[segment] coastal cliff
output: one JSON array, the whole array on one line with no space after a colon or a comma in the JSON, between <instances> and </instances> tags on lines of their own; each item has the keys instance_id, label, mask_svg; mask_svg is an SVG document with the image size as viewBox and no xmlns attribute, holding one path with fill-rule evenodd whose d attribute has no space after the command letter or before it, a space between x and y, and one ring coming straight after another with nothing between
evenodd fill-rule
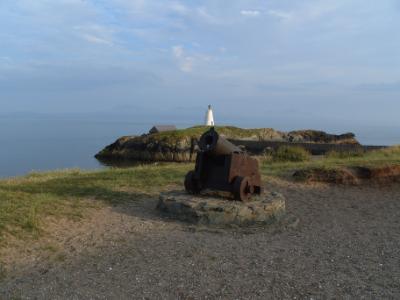
<instances>
[{"instance_id":1,"label":"coastal cliff","mask_svg":"<svg viewBox=\"0 0 400 300\"><path fill-rule=\"evenodd\" d=\"M145 134L141 136L125 136L120 138L100 151L95 157L100 160L122 159L126 160L147 161L162 161L183 162L194 161L196 157L196 153L198 148L197 143L200 137L210 127L199 126L191 128L164 132L152 134ZM227 126L225 127L216 127L217 131L226 138L237 141L270 141L294 143L308 143L343 144L359 145L354 134L350 133L339 135L330 134L320 131L309 130L286 132L277 131L270 128L248 129Z\"/></svg>"}]
</instances>

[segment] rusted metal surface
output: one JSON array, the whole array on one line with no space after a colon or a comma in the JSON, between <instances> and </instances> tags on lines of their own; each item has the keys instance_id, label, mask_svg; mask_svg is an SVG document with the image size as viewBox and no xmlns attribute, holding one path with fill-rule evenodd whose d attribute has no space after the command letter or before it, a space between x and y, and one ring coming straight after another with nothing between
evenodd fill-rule
<instances>
[{"instance_id":1,"label":"rusted metal surface","mask_svg":"<svg viewBox=\"0 0 400 300\"><path fill-rule=\"evenodd\" d=\"M247 201L252 194L260 194L262 189L261 186L261 177L257 160L251 157L245 152L222 137L212 128L201 136L199 143L200 150L197 155L195 170L191 171L186 175L185 182L185 189L189 192L195 194L199 193L202 189L209 189L230 192L234 195L236 200Z\"/></svg>"}]
</instances>

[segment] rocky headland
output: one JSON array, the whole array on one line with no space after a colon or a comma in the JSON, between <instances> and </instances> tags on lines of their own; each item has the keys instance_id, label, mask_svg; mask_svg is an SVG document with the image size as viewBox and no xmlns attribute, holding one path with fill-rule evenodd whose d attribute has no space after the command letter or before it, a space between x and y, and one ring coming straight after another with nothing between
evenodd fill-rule
<instances>
[{"instance_id":1,"label":"rocky headland","mask_svg":"<svg viewBox=\"0 0 400 300\"><path fill-rule=\"evenodd\" d=\"M197 126L186 129L150 134L146 134L139 136L125 136L118 139L113 143L107 146L94 157L100 160L112 160L153 161L187 162L195 160L198 147L197 143L200 137L209 127ZM352 145L359 145L353 133L348 133L339 135L329 134L323 131L307 130L284 132L275 130L270 128L248 129L227 126L225 127L216 127L216 130L225 137L236 142L245 141L258 141L263 142L267 141L293 143L310 143Z\"/></svg>"}]
</instances>

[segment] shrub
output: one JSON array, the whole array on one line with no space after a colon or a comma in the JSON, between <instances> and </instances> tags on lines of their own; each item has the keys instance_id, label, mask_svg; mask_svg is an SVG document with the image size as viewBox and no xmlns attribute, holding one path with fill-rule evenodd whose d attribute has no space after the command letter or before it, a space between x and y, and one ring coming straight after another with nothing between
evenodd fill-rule
<instances>
[{"instance_id":1,"label":"shrub","mask_svg":"<svg viewBox=\"0 0 400 300\"><path fill-rule=\"evenodd\" d=\"M275 151L272 154L273 161L284 162L301 162L308 161L310 158L310 153L306 150L303 148L295 146L296 147L285 146L281 146L283 147L280 147Z\"/></svg>"}]
</instances>

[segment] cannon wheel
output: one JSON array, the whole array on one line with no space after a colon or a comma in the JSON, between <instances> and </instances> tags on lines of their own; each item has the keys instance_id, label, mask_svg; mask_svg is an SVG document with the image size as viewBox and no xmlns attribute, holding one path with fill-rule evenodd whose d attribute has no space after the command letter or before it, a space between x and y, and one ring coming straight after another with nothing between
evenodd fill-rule
<instances>
[{"instance_id":1,"label":"cannon wheel","mask_svg":"<svg viewBox=\"0 0 400 300\"><path fill-rule=\"evenodd\" d=\"M184 182L185 190L190 193L197 194L199 193L201 189L200 186L199 182L194 177L194 171L189 171L186 176Z\"/></svg>"},{"instance_id":2,"label":"cannon wheel","mask_svg":"<svg viewBox=\"0 0 400 300\"><path fill-rule=\"evenodd\" d=\"M250 181L248 177L241 177L239 176L234 179L233 186L233 192L235 199L241 201L245 202L248 201L251 195L254 191L254 187L250 185Z\"/></svg>"}]
</instances>

